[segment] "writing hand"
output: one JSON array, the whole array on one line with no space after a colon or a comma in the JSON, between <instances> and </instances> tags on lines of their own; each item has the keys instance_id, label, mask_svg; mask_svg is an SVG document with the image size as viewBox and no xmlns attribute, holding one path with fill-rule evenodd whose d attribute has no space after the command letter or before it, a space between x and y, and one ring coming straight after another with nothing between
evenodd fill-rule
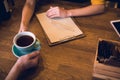
<instances>
[{"instance_id":1,"label":"writing hand","mask_svg":"<svg viewBox=\"0 0 120 80\"><path fill-rule=\"evenodd\" d=\"M55 7L50 7L50 8L46 13L47 17L52 18L59 17L63 18L68 17L67 15L68 13L66 12L68 11L63 8L57 6Z\"/></svg>"}]
</instances>

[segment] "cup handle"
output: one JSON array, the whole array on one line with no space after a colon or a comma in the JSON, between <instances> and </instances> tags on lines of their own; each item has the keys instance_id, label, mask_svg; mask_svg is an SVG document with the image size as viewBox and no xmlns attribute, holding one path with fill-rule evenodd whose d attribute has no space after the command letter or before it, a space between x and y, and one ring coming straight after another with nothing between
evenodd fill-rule
<instances>
[{"instance_id":1,"label":"cup handle","mask_svg":"<svg viewBox=\"0 0 120 80\"><path fill-rule=\"evenodd\" d=\"M40 50L41 46L40 45L40 41L37 39L34 46L34 50Z\"/></svg>"}]
</instances>

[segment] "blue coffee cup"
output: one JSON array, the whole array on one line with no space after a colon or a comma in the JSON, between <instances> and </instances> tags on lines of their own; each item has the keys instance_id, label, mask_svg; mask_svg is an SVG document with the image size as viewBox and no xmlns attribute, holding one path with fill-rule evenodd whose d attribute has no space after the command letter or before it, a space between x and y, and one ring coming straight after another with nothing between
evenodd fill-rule
<instances>
[{"instance_id":1,"label":"blue coffee cup","mask_svg":"<svg viewBox=\"0 0 120 80\"><path fill-rule=\"evenodd\" d=\"M13 40L13 43L15 48L13 49L18 49L16 50L20 51L20 54L23 55L30 53L36 50L39 50L40 48L40 42L32 32L26 31L24 32L23 32L16 34Z\"/></svg>"}]
</instances>

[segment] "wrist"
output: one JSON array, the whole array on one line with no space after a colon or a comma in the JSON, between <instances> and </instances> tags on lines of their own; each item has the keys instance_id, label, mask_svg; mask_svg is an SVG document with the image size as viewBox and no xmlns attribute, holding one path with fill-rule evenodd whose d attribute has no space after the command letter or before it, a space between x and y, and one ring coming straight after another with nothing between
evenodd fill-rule
<instances>
[{"instance_id":1,"label":"wrist","mask_svg":"<svg viewBox=\"0 0 120 80\"><path fill-rule=\"evenodd\" d=\"M22 21L20 25L20 26L27 27L29 25L23 21Z\"/></svg>"},{"instance_id":2,"label":"wrist","mask_svg":"<svg viewBox=\"0 0 120 80\"><path fill-rule=\"evenodd\" d=\"M22 64L20 62L16 62L14 66L14 67L16 70L17 71L20 73L23 71Z\"/></svg>"},{"instance_id":3,"label":"wrist","mask_svg":"<svg viewBox=\"0 0 120 80\"><path fill-rule=\"evenodd\" d=\"M72 16L72 12L69 10L67 10L67 17L71 17Z\"/></svg>"},{"instance_id":4,"label":"wrist","mask_svg":"<svg viewBox=\"0 0 120 80\"><path fill-rule=\"evenodd\" d=\"M18 64L14 64L14 65L5 79L6 80L17 80L18 77L22 71Z\"/></svg>"},{"instance_id":5,"label":"wrist","mask_svg":"<svg viewBox=\"0 0 120 80\"><path fill-rule=\"evenodd\" d=\"M28 29L27 24L25 24L22 22L21 21L20 28L25 31Z\"/></svg>"}]
</instances>

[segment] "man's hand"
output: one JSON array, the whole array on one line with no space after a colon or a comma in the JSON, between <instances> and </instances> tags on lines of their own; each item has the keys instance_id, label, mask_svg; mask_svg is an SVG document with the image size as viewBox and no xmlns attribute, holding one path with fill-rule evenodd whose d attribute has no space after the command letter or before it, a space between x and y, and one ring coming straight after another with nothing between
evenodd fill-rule
<instances>
[{"instance_id":1,"label":"man's hand","mask_svg":"<svg viewBox=\"0 0 120 80\"><path fill-rule=\"evenodd\" d=\"M30 68L33 67L37 66L39 57L39 51L34 51L36 52L33 52L29 54L21 56L14 65L5 79L6 80L17 80L18 77L21 73L22 72L25 70Z\"/></svg>"},{"instance_id":2,"label":"man's hand","mask_svg":"<svg viewBox=\"0 0 120 80\"><path fill-rule=\"evenodd\" d=\"M20 70L23 71L32 67L33 67L37 66L38 62L39 55L39 51L34 51L36 52L33 52L29 54L22 56L17 60L16 65L20 67L18 68L22 69Z\"/></svg>"}]
</instances>

